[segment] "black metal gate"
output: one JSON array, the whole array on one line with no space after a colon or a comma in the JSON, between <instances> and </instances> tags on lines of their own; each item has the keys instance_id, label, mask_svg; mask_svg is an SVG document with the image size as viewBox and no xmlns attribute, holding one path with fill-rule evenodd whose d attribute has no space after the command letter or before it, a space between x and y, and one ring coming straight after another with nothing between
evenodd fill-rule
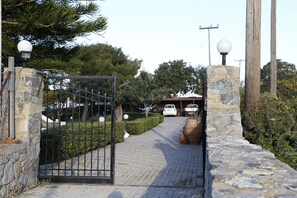
<instances>
[{"instance_id":1,"label":"black metal gate","mask_svg":"<svg viewBox=\"0 0 297 198\"><path fill-rule=\"evenodd\" d=\"M38 175L40 179L46 179L55 182L72 182L93 183L97 182L110 183L114 183L115 145L115 116L114 112L115 106L115 93L116 81L115 77L107 76L70 76L62 77L56 76L54 77L46 77L44 85L44 109L43 114L40 147L41 145L39 171Z\"/></svg>"}]
</instances>

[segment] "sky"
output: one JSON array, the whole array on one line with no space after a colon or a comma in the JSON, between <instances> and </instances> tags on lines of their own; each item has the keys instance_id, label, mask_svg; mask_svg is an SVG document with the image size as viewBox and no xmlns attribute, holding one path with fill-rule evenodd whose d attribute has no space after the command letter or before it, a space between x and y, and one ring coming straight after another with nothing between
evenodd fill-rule
<instances>
[{"instance_id":1,"label":"sky","mask_svg":"<svg viewBox=\"0 0 297 198\"><path fill-rule=\"evenodd\" d=\"M108 26L105 32L101 35L92 35L81 41L86 44L105 43L121 49L127 55L132 59L139 59L143 60L142 65L143 70L153 73L161 63L182 59L190 65L195 66L201 65L205 66L209 65L208 46L208 30L201 30L199 27L219 26L219 28L210 30L211 65L220 65L222 61L221 56L217 50L217 43L222 39L228 39L232 44L232 49L227 57L227 65L240 66L241 73L240 79L244 80L244 72L245 62L240 60L245 60L245 54L246 0L187 0L183 1L179 0L105 0L99 2L101 13L108 21ZM277 58L290 63L297 65L297 58L295 46L297 46L297 26L295 21L297 18L297 0L277 0ZM270 12L271 8L270 4L271 0L262 0L261 39L261 67L270 61Z\"/></svg>"}]
</instances>

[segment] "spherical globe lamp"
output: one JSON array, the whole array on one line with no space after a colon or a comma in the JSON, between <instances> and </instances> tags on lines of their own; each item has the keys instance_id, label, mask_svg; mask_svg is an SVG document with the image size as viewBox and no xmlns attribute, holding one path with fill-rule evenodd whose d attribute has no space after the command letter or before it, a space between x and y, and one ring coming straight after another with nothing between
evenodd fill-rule
<instances>
[{"instance_id":1,"label":"spherical globe lamp","mask_svg":"<svg viewBox=\"0 0 297 198\"><path fill-rule=\"evenodd\" d=\"M22 62L22 66L25 67L26 67L26 60L31 58L31 53L33 48L31 43L30 42L26 40L23 40L19 42L17 46L18 51L21 53L21 57L23 61Z\"/></svg>"},{"instance_id":2,"label":"spherical globe lamp","mask_svg":"<svg viewBox=\"0 0 297 198\"><path fill-rule=\"evenodd\" d=\"M105 118L101 116L100 118L99 116L99 122L104 122L105 120Z\"/></svg>"},{"instance_id":3,"label":"spherical globe lamp","mask_svg":"<svg viewBox=\"0 0 297 198\"><path fill-rule=\"evenodd\" d=\"M126 121L129 117L129 115L128 114L124 114L123 117Z\"/></svg>"},{"instance_id":4,"label":"spherical globe lamp","mask_svg":"<svg viewBox=\"0 0 297 198\"><path fill-rule=\"evenodd\" d=\"M231 51L232 47L232 45L230 41L226 39L224 39L220 40L217 44L217 49L220 53L222 56L222 65L226 65L226 55Z\"/></svg>"},{"instance_id":5,"label":"spherical globe lamp","mask_svg":"<svg viewBox=\"0 0 297 198\"><path fill-rule=\"evenodd\" d=\"M19 42L17 46L18 51L21 52L25 51L26 52L32 52L33 47L32 46L32 45L29 41L25 40L23 40Z\"/></svg>"}]
</instances>

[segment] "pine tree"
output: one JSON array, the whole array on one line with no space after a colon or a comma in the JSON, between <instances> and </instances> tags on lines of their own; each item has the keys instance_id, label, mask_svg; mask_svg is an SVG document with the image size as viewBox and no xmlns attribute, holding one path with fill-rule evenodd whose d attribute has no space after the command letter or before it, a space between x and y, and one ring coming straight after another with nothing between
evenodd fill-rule
<instances>
[{"instance_id":1,"label":"pine tree","mask_svg":"<svg viewBox=\"0 0 297 198\"><path fill-rule=\"evenodd\" d=\"M16 46L19 41L23 39L29 40L34 45L33 58L43 60L50 59L56 61L63 58L63 62L67 58L71 51L69 47L66 44L72 41L79 36L85 35L89 33L101 33L107 28L107 20L103 17L100 14L98 5L92 2L82 3L76 0L63 0L59 1L51 0L4 0L2 3L2 25L3 53L4 57L11 55L18 56Z\"/></svg>"}]
</instances>

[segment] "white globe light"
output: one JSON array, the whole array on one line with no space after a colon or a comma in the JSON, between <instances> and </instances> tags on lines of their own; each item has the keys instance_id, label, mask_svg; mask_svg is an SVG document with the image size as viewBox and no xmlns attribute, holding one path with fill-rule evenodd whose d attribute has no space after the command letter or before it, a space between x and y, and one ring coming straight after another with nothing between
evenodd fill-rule
<instances>
[{"instance_id":1,"label":"white globe light","mask_svg":"<svg viewBox=\"0 0 297 198\"><path fill-rule=\"evenodd\" d=\"M126 114L123 115L125 116L123 116L125 120L126 120L130 117Z\"/></svg>"},{"instance_id":2,"label":"white globe light","mask_svg":"<svg viewBox=\"0 0 297 198\"><path fill-rule=\"evenodd\" d=\"M101 116L100 118L99 116L99 122L104 122L105 120L105 118Z\"/></svg>"},{"instance_id":3,"label":"white globe light","mask_svg":"<svg viewBox=\"0 0 297 198\"><path fill-rule=\"evenodd\" d=\"M232 49L232 45L230 41L226 39L224 39L220 40L217 44L217 50L222 54L228 54L231 50Z\"/></svg>"},{"instance_id":4,"label":"white globe light","mask_svg":"<svg viewBox=\"0 0 297 198\"><path fill-rule=\"evenodd\" d=\"M32 45L29 41L25 40L23 40L19 42L17 46L18 51L21 52L32 52L33 47L32 46Z\"/></svg>"}]
</instances>

